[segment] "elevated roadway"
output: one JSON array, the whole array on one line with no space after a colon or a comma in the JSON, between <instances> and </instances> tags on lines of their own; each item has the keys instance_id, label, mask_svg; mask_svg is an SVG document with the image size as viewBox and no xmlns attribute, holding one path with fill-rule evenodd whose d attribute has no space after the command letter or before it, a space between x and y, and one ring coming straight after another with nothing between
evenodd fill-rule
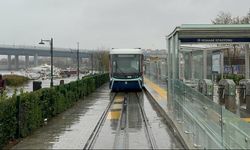
<instances>
[{"instance_id":1,"label":"elevated roadway","mask_svg":"<svg viewBox=\"0 0 250 150\"><path fill-rule=\"evenodd\" d=\"M34 66L37 66L38 64L38 57L50 57L51 55L50 48L48 47L29 46L24 46L8 45L0 45L0 55L7 55L8 57L8 67L9 71L12 67L11 66L11 56L14 55L15 57L15 69L18 69L19 67L19 56L25 56L25 67L27 68L29 65L29 58L30 56L34 57ZM76 50L68 48L53 48L53 57L76 57ZM79 50L79 56L80 60L83 58L90 58L91 56L91 52L88 50Z\"/></svg>"}]
</instances>

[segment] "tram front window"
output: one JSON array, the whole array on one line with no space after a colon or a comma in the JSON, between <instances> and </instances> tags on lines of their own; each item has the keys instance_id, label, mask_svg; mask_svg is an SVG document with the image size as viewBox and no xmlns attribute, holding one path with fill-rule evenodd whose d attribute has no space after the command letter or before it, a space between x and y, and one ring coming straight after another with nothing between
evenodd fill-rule
<instances>
[{"instance_id":1,"label":"tram front window","mask_svg":"<svg viewBox=\"0 0 250 150\"><path fill-rule=\"evenodd\" d=\"M116 54L118 55L113 55L112 60L113 68L112 68L114 76L116 74L132 75L135 75L140 73L140 55L134 55Z\"/></svg>"}]
</instances>

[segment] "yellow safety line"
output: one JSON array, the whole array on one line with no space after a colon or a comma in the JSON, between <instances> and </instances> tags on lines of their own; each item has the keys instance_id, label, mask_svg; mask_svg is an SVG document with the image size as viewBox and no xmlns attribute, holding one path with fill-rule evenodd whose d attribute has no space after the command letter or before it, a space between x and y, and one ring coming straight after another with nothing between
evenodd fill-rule
<instances>
[{"instance_id":1,"label":"yellow safety line","mask_svg":"<svg viewBox=\"0 0 250 150\"><path fill-rule=\"evenodd\" d=\"M114 102L115 102L117 103L113 103L109 112L108 113L107 119L110 120L118 120L120 116L122 108L122 103L124 100L124 95L117 95L114 100Z\"/></svg>"},{"instance_id":2,"label":"yellow safety line","mask_svg":"<svg viewBox=\"0 0 250 150\"><path fill-rule=\"evenodd\" d=\"M150 86L150 88L154 89L163 99L166 99L167 97L167 91L162 88L156 84L150 81L149 79L145 78L144 79L145 83Z\"/></svg>"},{"instance_id":3,"label":"yellow safety line","mask_svg":"<svg viewBox=\"0 0 250 150\"><path fill-rule=\"evenodd\" d=\"M119 119L121 113L120 109L119 111L110 111L108 114L107 119L111 120L115 120Z\"/></svg>"},{"instance_id":4,"label":"yellow safety line","mask_svg":"<svg viewBox=\"0 0 250 150\"><path fill-rule=\"evenodd\" d=\"M244 121L250 123L250 118L240 118Z\"/></svg>"}]
</instances>

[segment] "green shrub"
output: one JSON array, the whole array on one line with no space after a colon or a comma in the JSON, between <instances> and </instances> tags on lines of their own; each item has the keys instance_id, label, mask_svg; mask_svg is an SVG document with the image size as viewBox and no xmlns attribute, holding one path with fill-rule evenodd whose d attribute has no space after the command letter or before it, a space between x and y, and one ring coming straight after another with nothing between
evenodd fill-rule
<instances>
[{"instance_id":1,"label":"green shrub","mask_svg":"<svg viewBox=\"0 0 250 150\"><path fill-rule=\"evenodd\" d=\"M234 84L239 85L239 81L242 79L244 79L244 75L232 74L224 74L223 77L225 79L231 79L236 83ZM221 75L218 75L217 81L218 83L221 79Z\"/></svg>"},{"instance_id":2,"label":"green shrub","mask_svg":"<svg viewBox=\"0 0 250 150\"><path fill-rule=\"evenodd\" d=\"M6 85L9 86L20 86L28 82L30 79L26 77L18 75L4 75L3 78L4 79L6 80Z\"/></svg>"},{"instance_id":3,"label":"green shrub","mask_svg":"<svg viewBox=\"0 0 250 150\"><path fill-rule=\"evenodd\" d=\"M51 88L46 88L42 89L32 92L23 92L18 96L14 95L9 98L4 94L0 99L0 149L10 140L21 137L25 137L32 133L36 129L43 125L45 119L49 119L65 110L74 105L77 100L82 99L104 83L108 81L108 74L100 74L102 75L89 76L85 77L78 81L74 81L64 85L55 86Z\"/></svg>"},{"instance_id":4,"label":"green shrub","mask_svg":"<svg viewBox=\"0 0 250 150\"><path fill-rule=\"evenodd\" d=\"M41 124L43 120L42 116L42 112L40 102L40 92L33 92L29 93L27 92L25 93L21 93L20 96L20 104L19 102L20 107L19 112L19 116L20 116L18 120L20 121L20 136L23 137L27 136L28 135L37 128L40 127Z\"/></svg>"},{"instance_id":5,"label":"green shrub","mask_svg":"<svg viewBox=\"0 0 250 150\"><path fill-rule=\"evenodd\" d=\"M4 144L8 142L8 140L14 139L16 135L17 125L17 120L16 113L17 115L16 102L16 98L14 97L6 99L1 99L0 102L0 148L4 146Z\"/></svg>"}]
</instances>

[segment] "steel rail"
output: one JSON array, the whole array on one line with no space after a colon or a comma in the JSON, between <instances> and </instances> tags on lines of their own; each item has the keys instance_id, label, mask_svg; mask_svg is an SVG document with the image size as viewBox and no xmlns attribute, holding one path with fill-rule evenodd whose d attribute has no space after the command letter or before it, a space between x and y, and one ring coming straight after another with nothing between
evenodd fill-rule
<instances>
[{"instance_id":1,"label":"steel rail","mask_svg":"<svg viewBox=\"0 0 250 150\"><path fill-rule=\"evenodd\" d=\"M141 105L140 101L140 97L138 93L136 93L137 99L138 104L139 106L143 121L145 125L145 131L147 139L150 145L150 148L153 149L158 149L155 139L152 132L151 127L149 123L144 109Z\"/></svg>"},{"instance_id":2,"label":"steel rail","mask_svg":"<svg viewBox=\"0 0 250 150\"><path fill-rule=\"evenodd\" d=\"M123 105L122 108L118 123L115 137L113 147L113 149L128 149L127 144L128 144L127 141L127 130L126 132L127 126L127 110L128 94L126 93L124 97ZM122 142L124 143L119 143L121 139L121 135L123 135L123 140Z\"/></svg>"},{"instance_id":3,"label":"steel rail","mask_svg":"<svg viewBox=\"0 0 250 150\"><path fill-rule=\"evenodd\" d=\"M102 126L105 121L105 120L110 109L112 105L117 94L116 92L113 97L111 99L110 103L109 103L104 111L101 116L95 127L87 141L83 149L92 149L95 142L97 138L99 133L100 133L101 129Z\"/></svg>"}]
</instances>

